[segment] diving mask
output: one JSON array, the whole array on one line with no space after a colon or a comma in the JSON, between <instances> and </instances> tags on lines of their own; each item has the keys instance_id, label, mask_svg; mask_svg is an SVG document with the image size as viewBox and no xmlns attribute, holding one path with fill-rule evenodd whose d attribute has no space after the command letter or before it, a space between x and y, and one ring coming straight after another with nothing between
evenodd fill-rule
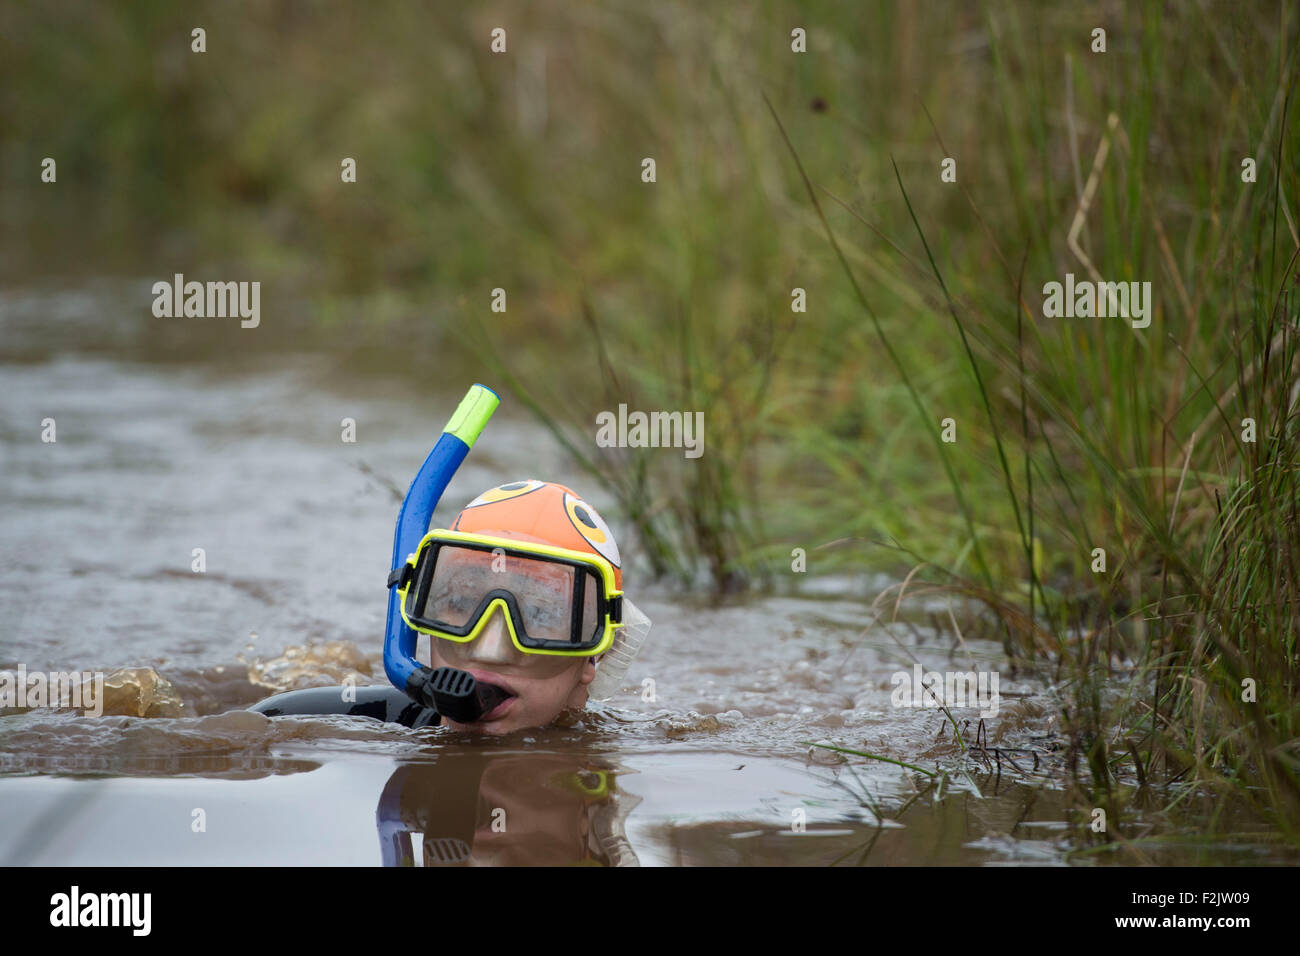
<instances>
[{"instance_id":1,"label":"diving mask","mask_svg":"<svg viewBox=\"0 0 1300 956\"><path fill-rule=\"evenodd\" d=\"M389 583L398 589L402 619L416 631L462 644L474 641L482 632L495 611L503 613L512 644L523 654L577 657L596 656L609 650L622 623L623 601L613 565L599 554L484 534L439 529L429 532L405 564L394 573Z\"/></svg>"}]
</instances>

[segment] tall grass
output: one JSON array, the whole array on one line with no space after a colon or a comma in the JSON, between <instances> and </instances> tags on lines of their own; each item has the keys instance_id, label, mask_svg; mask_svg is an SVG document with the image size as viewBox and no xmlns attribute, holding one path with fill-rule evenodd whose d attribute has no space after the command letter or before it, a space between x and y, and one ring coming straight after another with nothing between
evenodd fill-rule
<instances>
[{"instance_id":1,"label":"tall grass","mask_svg":"<svg viewBox=\"0 0 1300 956\"><path fill-rule=\"evenodd\" d=\"M954 301L900 176L897 182L942 301L954 321L982 419L983 445L993 449L1024 558L1020 576L1029 614L1013 614L1006 592L946 569L952 589L983 598L1018 634L1018 653L1030 659L1045 650L1072 686L1065 713L1081 810L1100 805L1123 821L1121 778L1164 784L1170 809L1204 789L1244 803L1291 842L1300 841L1300 699L1296 695L1300 537L1300 430L1297 426L1296 338L1300 325L1295 290L1300 243L1283 196L1296 194L1295 136L1287 130L1296 67L1293 46L1279 42L1271 90L1277 122L1262 130L1261 152L1271 151L1271 188L1245 188L1236 209L1257 226L1188 240L1189 276L1174 262L1160 210L1167 198L1158 183L1145 181L1145 156L1130 146L1157 126L1149 88L1131 104L1128 126L1112 117L1078 204L1082 211L1109 147L1118 150L1128 184L1126 205L1106 210L1096 267L1110 276L1142 276L1128 264L1148 253L1167 268L1162 278L1177 291L1163 295L1163 325L1167 341L1119 328L1078 335L1044 325L1024 295L1023 271L1036 246L1031 212L1052 201L1031 196L1028 156L1048 163L1040 124L1007 124L1019 218L1029 233L1006 305L977 287L964 307ZM1091 582L1086 573L1059 576L1049 591L1040 579L1035 526L1076 549L1075 566L1101 545L1115 562ZM1165 49L1155 9L1144 38L1143 70ZM1227 334L1203 336L1196 325L1224 312L1232 317ZM1021 425L1023 473L1007 461L1008 434ZM1042 118L1044 98L1030 96L1007 116ZM782 128L810 202L821 214L816 191ZM846 275L873 324L878 321L846 261ZM945 462L954 498L971 524L962 489ZM1129 676L1124 697L1109 694L1117 669ZM1016 383L1001 396L989 393L998 378ZM1008 70L1006 50L998 50L999 74ZM834 232L822 217L830 245L839 248ZM1002 93L1035 89L1007 82ZM1295 30L1283 14L1281 38ZM985 224L978 205L967 191L975 215ZM1026 319L1037 334L1026 344ZM1246 440L1248 419L1259 433ZM918 400L923 427L932 425ZM888 348L901 376L908 372Z\"/></svg>"}]
</instances>

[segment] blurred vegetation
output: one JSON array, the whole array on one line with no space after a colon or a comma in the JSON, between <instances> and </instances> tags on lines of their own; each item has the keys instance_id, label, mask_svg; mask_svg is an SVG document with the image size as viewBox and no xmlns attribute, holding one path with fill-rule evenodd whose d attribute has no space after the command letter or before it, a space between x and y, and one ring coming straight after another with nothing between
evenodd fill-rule
<instances>
[{"instance_id":1,"label":"blurred vegetation","mask_svg":"<svg viewBox=\"0 0 1300 956\"><path fill-rule=\"evenodd\" d=\"M358 5L268 2L7 5L0 13L0 158L6 182L3 211L11 262L140 269L134 247L151 248L150 275L234 262L305 300L319 322L352 325L359 342L386 321L431 328L429 369L490 368L619 500L655 570L723 590L790 583L792 549L808 551L808 576L867 566L905 573L991 607L1014 659L1055 668L1074 701L1064 717L1080 762L1079 807L1113 806L1120 778L1221 792L1254 807L1286 839L1300 842L1297 657L1300 628L1300 458L1297 428L1297 10L1286 2L1111 3L756 3L729 10L687 3ZM619 407L706 412L705 454L594 447L595 414ZM1102 277L1153 284L1152 325L1137 331L1120 319L1044 319L1044 282ZM37 183L41 157L58 158L58 190ZM358 183L340 183L341 158L357 158ZM489 32L507 28L508 53L490 53ZM190 53L192 27L207 29L207 54ZM807 29L808 53L791 53L792 28ZM956 420L956 444L935 440L947 417ZM656 159L657 183L640 181L642 158ZM807 290L807 313L790 311L793 288ZM956 159L957 183L940 181L943 158ZM508 311L489 311L496 287L508 290ZM1093 28L1106 29L1106 53L1091 52ZM1106 549L1106 573L1092 572L1093 548ZM1242 679L1256 681L1258 702L1242 701ZM1242 182L1244 158L1256 160L1257 181ZM1257 441L1242 441L1246 417L1257 422Z\"/></svg>"}]
</instances>

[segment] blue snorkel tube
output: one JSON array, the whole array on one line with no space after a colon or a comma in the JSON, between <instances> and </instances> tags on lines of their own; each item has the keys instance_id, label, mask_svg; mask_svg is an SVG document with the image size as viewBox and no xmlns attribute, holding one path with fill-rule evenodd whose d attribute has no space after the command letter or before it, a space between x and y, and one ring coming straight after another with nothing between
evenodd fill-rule
<instances>
[{"instance_id":1,"label":"blue snorkel tube","mask_svg":"<svg viewBox=\"0 0 1300 956\"><path fill-rule=\"evenodd\" d=\"M385 673L392 684L425 706L436 706L431 684L436 672L416 660L417 633L408 626L401 615L400 596L396 587L409 555L414 553L428 530L435 508L449 483L499 404L497 393L476 383L470 388L412 482L400 509L396 525L389 581L389 594L383 656Z\"/></svg>"}]
</instances>

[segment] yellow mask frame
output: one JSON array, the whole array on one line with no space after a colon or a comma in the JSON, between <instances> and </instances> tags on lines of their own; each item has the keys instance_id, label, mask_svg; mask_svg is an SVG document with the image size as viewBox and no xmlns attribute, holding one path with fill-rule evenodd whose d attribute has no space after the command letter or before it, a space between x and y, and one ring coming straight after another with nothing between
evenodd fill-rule
<instances>
[{"instance_id":1,"label":"yellow mask frame","mask_svg":"<svg viewBox=\"0 0 1300 956\"><path fill-rule=\"evenodd\" d=\"M622 628L622 591L617 588L613 566L598 554L508 538L436 528L428 532L395 577L402 619L415 631L462 644L470 643L478 638L495 612L501 610L513 645L523 654L568 657L601 656L613 643L617 629ZM463 626L457 627L417 615L414 610L421 606L433 577L437 551L444 545L569 565L592 573L600 585L597 595L597 620L600 624L600 636L592 640L567 642L535 638L526 633L523 615L513 594L505 589L489 592ZM570 606L571 636L579 637L583 608L581 601L574 601ZM575 582L583 580L582 574L575 574Z\"/></svg>"}]
</instances>

